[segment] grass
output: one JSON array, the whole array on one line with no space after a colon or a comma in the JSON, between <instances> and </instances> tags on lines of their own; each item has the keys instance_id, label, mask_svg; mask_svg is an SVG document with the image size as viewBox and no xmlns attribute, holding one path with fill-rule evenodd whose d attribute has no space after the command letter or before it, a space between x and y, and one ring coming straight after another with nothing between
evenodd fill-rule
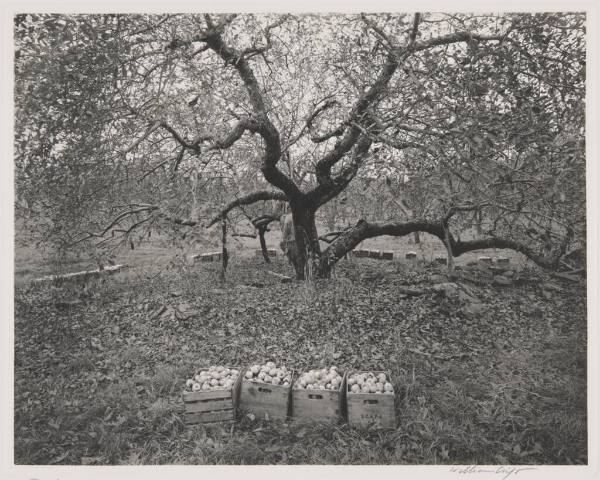
<instances>
[{"instance_id":1,"label":"grass","mask_svg":"<svg viewBox=\"0 0 600 480\"><path fill-rule=\"evenodd\" d=\"M96 281L83 295L78 284L48 285L19 284L15 294L15 462L21 464L554 464L587 463L585 299L581 286L562 285L551 300L545 300L541 282L506 288L476 287L488 310L480 319L463 315L460 305L432 295L399 299L394 288L398 285L424 286L442 269L423 264L423 269L411 269L402 262L342 261L330 282L280 284L265 271L290 272L281 258L267 267L249 251L232 259L226 284L218 284L218 265L178 266L149 273L143 260L131 271ZM213 364L245 365L268 358L298 368L337 363L341 368L382 369L390 371L398 390L398 429L384 432L356 430L343 423L332 425L253 421L243 415L235 425L184 426L180 393L186 378L198 367ZM177 306L186 302L196 313L188 320L155 314L164 306ZM521 306L539 302L543 315L522 316ZM82 298L82 302L66 309L57 307L57 300ZM168 258L167 252L156 247L145 259Z\"/></svg>"}]
</instances>

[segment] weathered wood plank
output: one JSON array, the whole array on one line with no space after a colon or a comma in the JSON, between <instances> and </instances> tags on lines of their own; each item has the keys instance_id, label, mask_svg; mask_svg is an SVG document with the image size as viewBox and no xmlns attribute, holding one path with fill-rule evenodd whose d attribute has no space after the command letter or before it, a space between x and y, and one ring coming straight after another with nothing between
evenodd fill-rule
<instances>
[{"instance_id":1,"label":"weathered wood plank","mask_svg":"<svg viewBox=\"0 0 600 480\"><path fill-rule=\"evenodd\" d=\"M202 412L217 411L215 410L234 409L233 400L231 397L227 399L211 399L206 401L186 402L185 405L185 409L186 413Z\"/></svg>"},{"instance_id":2,"label":"weathered wood plank","mask_svg":"<svg viewBox=\"0 0 600 480\"><path fill-rule=\"evenodd\" d=\"M224 410L208 412L184 413L185 424L209 423L228 421L235 421L235 413L234 409Z\"/></svg>"},{"instance_id":3,"label":"weathered wood plank","mask_svg":"<svg viewBox=\"0 0 600 480\"><path fill-rule=\"evenodd\" d=\"M100 276L104 274L111 275L109 274L117 273L127 268L127 266L123 264L105 267L101 270L99 269L61 274L44 276L33 280L34 283L40 282L53 281L57 281L75 279L80 278Z\"/></svg>"}]
</instances>

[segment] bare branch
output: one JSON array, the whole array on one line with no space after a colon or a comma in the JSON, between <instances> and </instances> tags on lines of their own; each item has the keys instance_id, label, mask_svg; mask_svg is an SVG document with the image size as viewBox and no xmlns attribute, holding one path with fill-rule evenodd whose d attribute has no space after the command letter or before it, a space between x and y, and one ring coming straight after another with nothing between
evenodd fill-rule
<instances>
[{"instance_id":1,"label":"bare branch","mask_svg":"<svg viewBox=\"0 0 600 480\"><path fill-rule=\"evenodd\" d=\"M289 201L289 199L285 193L277 191L258 191L236 199L224 207L219 213L219 214L212 219L207 226L207 229L221 220L233 209L240 206L252 204L261 201L272 200Z\"/></svg>"},{"instance_id":2,"label":"bare branch","mask_svg":"<svg viewBox=\"0 0 600 480\"><path fill-rule=\"evenodd\" d=\"M135 141L127 148L124 151L124 153L128 153L137 148L137 146L151 134L161 126L161 123L157 121L150 125L149 127L143 135Z\"/></svg>"},{"instance_id":3,"label":"bare branch","mask_svg":"<svg viewBox=\"0 0 600 480\"><path fill-rule=\"evenodd\" d=\"M461 32L457 32L430 39L423 41L415 41L412 45L411 51L418 51L423 50L437 46L461 42L466 42L474 40L481 41L500 41L504 40L505 36L504 34L498 35L485 35L465 31Z\"/></svg>"},{"instance_id":4,"label":"bare branch","mask_svg":"<svg viewBox=\"0 0 600 480\"><path fill-rule=\"evenodd\" d=\"M421 14L419 13L415 13L412 30L410 35L408 48L412 48L413 44L415 43L418 32L419 23L421 18Z\"/></svg>"},{"instance_id":5,"label":"bare branch","mask_svg":"<svg viewBox=\"0 0 600 480\"><path fill-rule=\"evenodd\" d=\"M385 46L389 49L394 49L393 44L394 45L392 41L389 37L374 21L370 19L363 13L361 13L361 18L365 24L366 24L376 33L380 40L381 40L386 44Z\"/></svg>"}]
</instances>

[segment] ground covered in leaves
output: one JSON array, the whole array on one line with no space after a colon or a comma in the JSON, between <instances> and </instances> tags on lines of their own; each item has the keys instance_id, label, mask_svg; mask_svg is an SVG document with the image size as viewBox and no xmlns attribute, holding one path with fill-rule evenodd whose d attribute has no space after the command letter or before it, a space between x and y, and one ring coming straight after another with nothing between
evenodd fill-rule
<instances>
[{"instance_id":1,"label":"ground covered in leaves","mask_svg":"<svg viewBox=\"0 0 600 480\"><path fill-rule=\"evenodd\" d=\"M427 265L412 269L403 264L363 259L341 262L331 281L282 283L266 271L290 272L281 259L269 267L257 259L232 261L225 284L218 282L218 265L208 264L151 275L125 273L84 284L20 286L15 295L15 464L587 464L585 284L562 281L539 272L521 272L504 285L495 285L476 272L455 282L464 286L468 295L453 296L444 291L428 291L433 284L447 282L443 268ZM236 424L185 427L181 392L186 378L199 367L217 364L242 366L270 359L294 368L334 365L343 368L389 370L398 393L398 429L384 432L355 430L345 424L327 425L252 420L244 415ZM409 289L428 290L419 296L400 293Z\"/></svg>"}]
</instances>

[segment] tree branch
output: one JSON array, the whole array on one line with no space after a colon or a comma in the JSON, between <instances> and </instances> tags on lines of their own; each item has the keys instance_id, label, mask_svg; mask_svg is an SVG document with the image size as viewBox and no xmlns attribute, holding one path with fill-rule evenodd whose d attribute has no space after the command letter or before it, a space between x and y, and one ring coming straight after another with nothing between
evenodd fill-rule
<instances>
[{"instance_id":1,"label":"tree branch","mask_svg":"<svg viewBox=\"0 0 600 480\"><path fill-rule=\"evenodd\" d=\"M494 248L499 249L510 249L521 253L541 267L548 269L554 269L560 260L561 252L548 256L539 254L531 247L515 240L498 237L491 237L480 239L464 241L454 239L449 232L447 238L443 225L443 219L436 221L422 219L399 223L371 223L361 220L353 227L337 238L322 254L322 260L326 268L333 265L349 251L366 239L384 235L397 236L405 236L417 232L426 232L436 237L445 244L449 239L451 253L456 257L471 251Z\"/></svg>"},{"instance_id":2,"label":"tree branch","mask_svg":"<svg viewBox=\"0 0 600 480\"><path fill-rule=\"evenodd\" d=\"M261 201L272 200L289 201L289 199L285 193L276 191L258 191L236 199L227 205L211 220L207 226L207 229L224 218L231 210L239 206L252 204Z\"/></svg>"},{"instance_id":3,"label":"tree branch","mask_svg":"<svg viewBox=\"0 0 600 480\"><path fill-rule=\"evenodd\" d=\"M464 31L462 32L457 32L430 39L423 41L415 41L410 49L412 51L419 51L438 46L461 42L465 42L474 40L481 41L500 41L504 40L505 36L504 34L498 35L485 35Z\"/></svg>"},{"instance_id":4,"label":"tree branch","mask_svg":"<svg viewBox=\"0 0 600 480\"><path fill-rule=\"evenodd\" d=\"M209 15L205 15L209 29L206 40L207 45L228 64L233 65L244 84L254 111L258 125L256 130L264 140L265 150L263 155L261 171L268 182L285 192L289 197L300 198L302 193L292 180L277 167L282 153L280 136L278 131L268 117L266 105L257 80L252 69L243 54L226 45L219 30L215 28Z\"/></svg>"}]
</instances>

